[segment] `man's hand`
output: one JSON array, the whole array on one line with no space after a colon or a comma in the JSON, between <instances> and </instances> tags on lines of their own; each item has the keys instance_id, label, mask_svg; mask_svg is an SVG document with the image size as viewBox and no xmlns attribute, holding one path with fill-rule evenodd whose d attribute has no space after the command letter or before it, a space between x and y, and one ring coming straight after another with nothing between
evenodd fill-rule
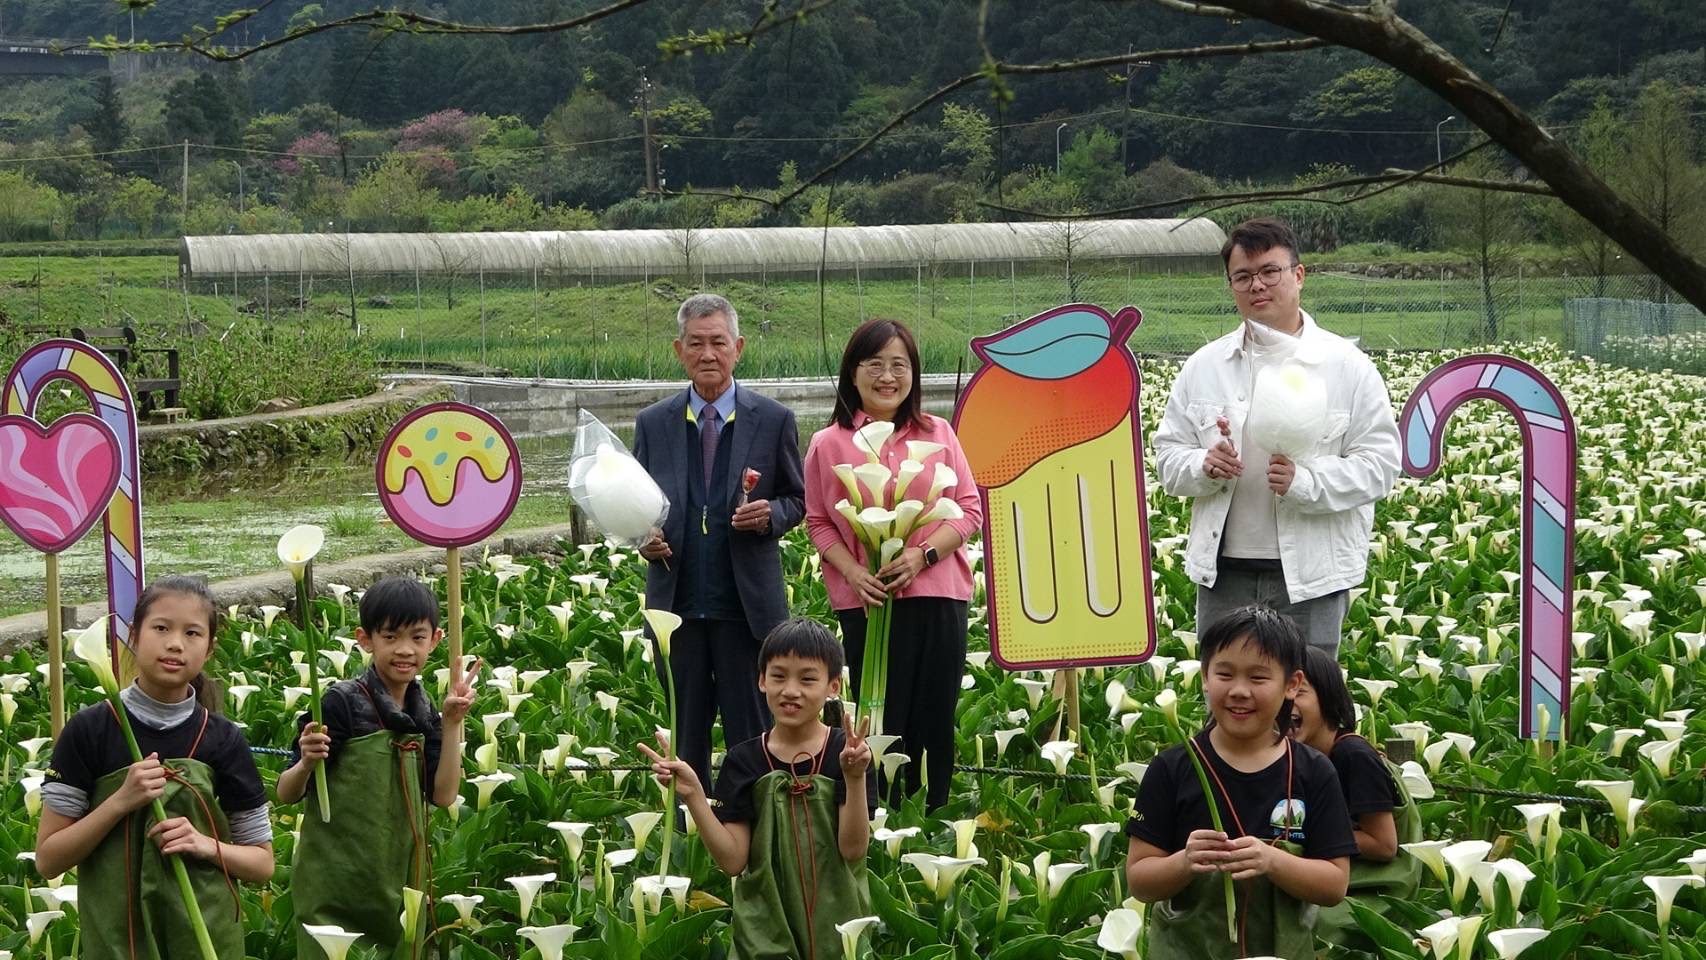
<instances>
[{"instance_id":1,"label":"man's hand","mask_svg":"<svg viewBox=\"0 0 1706 960\"><path fill-rule=\"evenodd\" d=\"M666 786L673 784L675 793L684 800L689 801L704 794L704 789L692 767L686 761L661 755L642 742L636 747L651 760L652 769L659 784ZM667 736L660 733L658 737L659 742L668 751Z\"/></svg>"},{"instance_id":2,"label":"man's hand","mask_svg":"<svg viewBox=\"0 0 1706 960\"><path fill-rule=\"evenodd\" d=\"M1213 479L1230 479L1241 475L1243 466L1236 449L1232 442L1229 421L1224 415L1216 419L1221 438L1215 445L1209 448L1203 467L1205 475Z\"/></svg>"},{"instance_id":3,"label":"man's hand","mask_svg":"<svg viewBox=\"0 0 1706 960\"><path fill-rule=\"evenodd\" d=\"M1254 837L1245 836L1229 842L1229 851L1225 855L1221 869L1231 874L1233 879L1240 881L1269 874L1273 866L1277 848Z\"/></svg>"},{"instance_id":4,"label":"man's hand","mask_svg":"<svg viewBox=\"0 0 1706 960\"><path fill-rule=\"evenodd\" d=\"M843 723L846 736L845 744L839 756L839 762L845 783L863 780L872 763L872 752L866 740L870 730L870 719L868 715L860 718L856 729L850 712L843 716Z\"/></svg>"},{"instance_id":5,"label":"man's hand","mask_svg":"<svg viewBox=\"0 0 1706 960\"><path fill-rule=\"evenodd\" d=\"M760 534L768 532L771 522L771 509L769 500L758 499L749 501L737 509L732 516L731 525L734 529L746 532Z\"/></svg>"},{"instance_id":6,"label":"man's hand","mask_svg":"<svg viewBox=\"0 0 1706 960\"><path fill-rule=\"evenodd\" d=\"M1275 454L1270 457L1267 473L1267 482L1270 489L1275 495L1282 496L1287 494L1295 477L1295 464L1286 456Z\"/></svg>"},{"instance_id":7,"label":"man's hand","mask_svg":"<svg viewBox=\"0 0 1706 960\"><path fill-rule=\"evenodd\" d=\"M650 538L638 548L639 554L648 561L656 561L667 560L673 555L669 544L663 539L661 531L654 529Z\"/></svg>"},{"instance_id":8,"label":"man's hand","mask_svg":"<svg viewBox=\"0 0 1706 960\"><path fill-rule=\"evenodd\" d=\"M163 855L186 854L205 861L215 859L218 853L216 841L199 832L187 818L179 817L161 822L150 829L149 836L153 837Z\"/></svg>"},{"instance_id":9,"label":"man's hand","mask_svg":"<svg viewBox=\"0 0 1706 960\"><path fill-rule=\"evenodd\" d=\"M311 769L314 765L326 761L330 755L331 738L324 724L317 724L311 721L305 725L298 742L299 751L303 765Z\"/></svg>"},{"instance_id":10,"label":"man's hand","mask_svg":"<svg viewBox=\"0 0 1706 960\"><path fill-rule=\"evenodd\" d=\"M473 689L473 681L481 668L481 662L477 657L462 674L446 696L442 708L442 719L444 723L453 725L461 722L467 716L474 698Z\"/></svg>"}]
</instances>

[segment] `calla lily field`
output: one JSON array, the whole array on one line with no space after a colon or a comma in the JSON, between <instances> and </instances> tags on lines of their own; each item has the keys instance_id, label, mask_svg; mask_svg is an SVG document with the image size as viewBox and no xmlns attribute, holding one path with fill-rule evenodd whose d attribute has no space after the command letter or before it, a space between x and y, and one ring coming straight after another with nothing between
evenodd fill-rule
<instances>
[{"instance_id":1,"label":"calla lily field","mask_svg":"<svg viewBox=\"0 0 1706 960\"><path fill-rule=\"evenodd\" d=\"M1507 413L1488 403L1465 405L1449 426L1442 469L1429 480L1402 479L1377 509L1368 580L1352 592L1341 654L1366 737L1393 750L1423 816L1424 838L1403 851L1425 865L1420 893L1403 901L1351 906L1360 936L1326 956L1400 958L1700 958L1706 954L1706 418L1706 380L1597 365L1550 346L1504 345L1557 382L1580 425L1572 695L1567 716L1545 718L1564 738L1551 744L1518 738L1521 439ZM731 888L691 829L677 830L675 797L656 784L636 746L674 725L642 628L645 561L620 543L563 544L540 557L472 556L463 580L466 654L489 665L475 688L462 803L433 815L428 958L720 958L728 954ZM1182 567L1189 504L1147 485L1159 645L1149 663L1081 671L1076 734L1052 671L1008 673L989 660L981 569L957 724L957 771L947 807L926 813L921 795L878 812L868 852L872 915L840 926L840 943L817 943L818 958L1144 958L1148 909L1125 891L1123 828L1148 762L1204 720L1192 585ZM79 932L74 875L47 882L32 864L41 777L52 751L45 653L20 648L0 663L0 957L74 957ZM228 692L224 708L256 748L288 749L314 688L366 669L354 637L358 591L321 588L311 601L310 636L274 607L231 610L208 668ZM248 957L282 960L295 954L289 878L302 817L319 815L318 799L274 810L278 871L269 885L241 887ZM812 544L797 529L781 545L792 611L834 624ZM1396 401L1447 355L1415 352L1376 358ZM99 663L66 662L68 711L107 697ZM1142 361L1144 425L1157 424L1177 362ZM315 932L331 951L366 958L367 945L334 928ZM422 675L435 702L446 694L448 670L442 645ZM265 752L256 757L269 785L289 759Z\"/></svg>"}]
</instances>

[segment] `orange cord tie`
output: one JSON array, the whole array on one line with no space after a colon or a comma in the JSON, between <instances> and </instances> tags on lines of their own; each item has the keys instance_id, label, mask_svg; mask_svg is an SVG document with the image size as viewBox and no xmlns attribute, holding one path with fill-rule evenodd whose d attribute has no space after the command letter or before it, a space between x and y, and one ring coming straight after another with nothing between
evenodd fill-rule
<instances>
[{"instance_id":1,"label":"orange cord tie","mask_svg":"<svg viewBox=\"0 0 1706 960\"><path fill-rule=\"evenodd\" d=\"M789 800L790 837L795 850L797 878L800 882L806 914L808 934L808 960L816 960L815 931L815 909L818 892L818 880L811 812L808 799L815 786L813 778L819 775L828 746L830 730L826 729L823 745L815 755L810 755L801 750L790 763L787 772L791 781L788 788ZM768 731L763 736L762 745L768 768L772 771L777 769L768 747ZM794 766L802 757L810 766L804 777L794 771ZM805 853L801 849L799 822L803 815L805 825ZM808 864L810 871L809 881L806 875Z\"/></svg>"},{"instance_id":2,"label":"orange cord tie","mask_svg":"<svg viewBox=\"0 0 1706 960\"><path fill-rule=\"evenodd\" d=\"M1227 808L1240 837L1249 835L1242 823L1230 794L1204 749L1192 737L1186 740L1187 748L1195 751L1225 798ZM1285 738L1288 766L1286 786L1286 828L1288 835L1290 830L1294 779L1294 744L1289 738ZM1243 905L1234 904L1238 912L1239 946L1241 954L1248 954L1246 931L1248 914ZM1278 837L1266 841L1271 845L1277 845ZM1206 801L1211 804L1215 803L1214 797L1205 797Z\"/></svg>"}]
</instances>

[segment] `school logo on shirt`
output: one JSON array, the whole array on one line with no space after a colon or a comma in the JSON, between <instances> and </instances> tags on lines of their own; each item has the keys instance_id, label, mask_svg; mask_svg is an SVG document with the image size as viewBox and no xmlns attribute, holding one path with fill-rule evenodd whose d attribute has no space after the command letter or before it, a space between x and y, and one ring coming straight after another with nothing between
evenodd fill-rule
<instances>
[{"instance_id":1,"label":"school logo on shirt","mask_svg":"<svg viewBox=\"0 0 1706 960\"><path fill-rule=\"evenodd\" d=\"M1306 804L1299 798L1290 798L1277 803L1270 816L1270 824L1274 831L1274 838L1294 842L1303 842L1307 836L1303 828L1306 820Z\"/></svg>"}]
</instances>

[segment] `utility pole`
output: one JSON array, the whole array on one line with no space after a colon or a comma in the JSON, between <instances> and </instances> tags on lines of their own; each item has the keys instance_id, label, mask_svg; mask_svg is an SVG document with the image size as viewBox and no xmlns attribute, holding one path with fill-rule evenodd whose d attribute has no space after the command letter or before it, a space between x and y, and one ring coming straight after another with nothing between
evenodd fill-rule
<instances>
[{"instance_id":1,"label":"utility pole","mask_svg":"<svg viewBox=\"0 0 1706 960\"><path fill-rule=\"evenodd\" d=\"M188 196L189 152L189 142L187 138L182 143L183 154L181 188L181 216L180 229L187 220Z\"/></svg>"},{"instance_id":2,"label":"utility pole","mask_svg":"<svg viewBox=\"0 0 1706 960\"><path fill-rule=\"evenodd\" d=\"M1126 64L1126 74L1124 88L1124 105L1121 142L1121 171L1122 175L1128 174L1130 170L1128 155L1128 148L1130 132L1131 112L1132 83L1135 71L1133 63L1128 60ZM1127 56L1130 56L1133 50L1132 44L1128 44Z\"/></svg>"},{"instance_id":3,"label":"utility pole","mask_svg":"<svg viewBox=\"0 0 1706 960\"><path fill-rule=\"evenodd\" d=\"M655 195L658 190L658 186L649 112L649 96L651 87L648 77L642 72L640 79L640 84L638 96L642 122L644 163L647 191Z\"/></svg>"}]
</instances>

